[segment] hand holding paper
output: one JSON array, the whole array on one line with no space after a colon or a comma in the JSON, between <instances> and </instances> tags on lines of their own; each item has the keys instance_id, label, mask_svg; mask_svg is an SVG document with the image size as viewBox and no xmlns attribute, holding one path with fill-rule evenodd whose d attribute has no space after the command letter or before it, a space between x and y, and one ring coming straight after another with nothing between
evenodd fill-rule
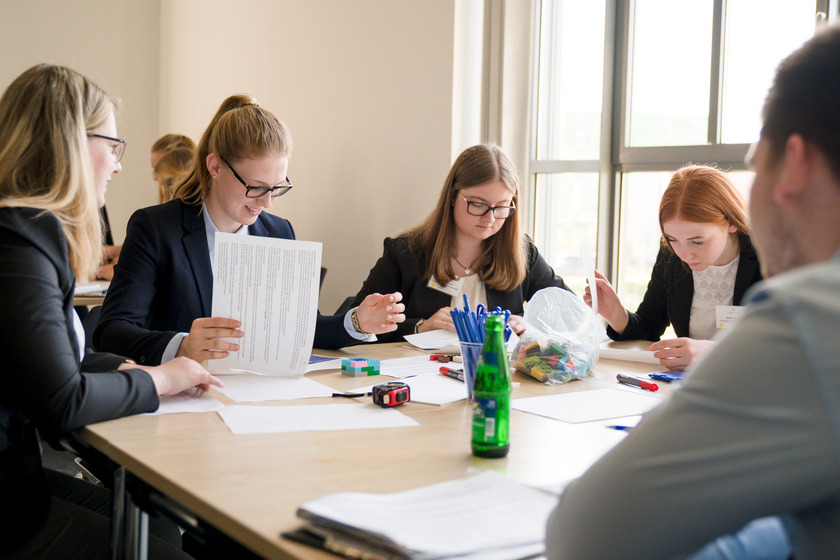
<instances>
[{"instance_id":1,"label":"hand holding paper","mask_svg":"<svg viewBox=\"0 0 840 560\"><path fill-rule=\"evenodd\" d=\"M231 351L239 351L239 344L231 340L222 340L223 338L235 340L244 336L243 331L239 330L241 322L237 320L220 317L212 317L210 318L200 318L193 321L189 334L182 340L177 352L176 356L185 356L200 362L211 359L217 359L227 357Z\"/></svg>"},{"instance_id":2,"label":"hand holding paper","mask_svg":"<svg viewBox=\"0 0 840 560\"><path fill-rule=\"evenodd\" d=\"M588 235L585 235L583 242L580 248L581 261L585 271L586 271L589 286L595 287L596 283L594 261L592 257L589 245ZM598 314L599 309L598 304L598 293L597 289L594 289L589 292L591 298L586 303L590 306L595 314Z\"/></svg>"},{"instance_id":3,"label":"hand holding paper","mask_svg":"<svg viewBox=\"0 0 840 560\"><path fill-rule=\"evenodd\" d=\"M599 314L606 319L610 326L619 333L623 332L626 327L629 320L628 313L624 307L614 289L603 275L596 270L593 270L595 278L594 283L586 288L583 298L585 303L590 304L591 294L597 291L600 302Z\"/></svg>"}]
</instances>

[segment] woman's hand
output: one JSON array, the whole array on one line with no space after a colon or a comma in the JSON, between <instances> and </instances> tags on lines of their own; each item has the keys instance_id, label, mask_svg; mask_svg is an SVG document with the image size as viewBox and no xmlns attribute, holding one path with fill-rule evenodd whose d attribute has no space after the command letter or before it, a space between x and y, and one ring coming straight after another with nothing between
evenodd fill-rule
<instances>
[{"instance_id":1,"label":"woman's hand","mask_svg":"<svg viewBox=\"0 0 840 560\"><path fill-rule=\"evenodd\" d=\"M654 357L660 360L661 364L671 370L684 370L695 360L707 352L713 347L714 342L709 340L701 340L684 337L672 339L664 339L654 343L648 349L654 352Z\"/></svg>"},{"instance_id":2,"label":"woman's hand","mask_svg":"<svg viewBox=\"0 0 840 560\"><path fill-rule=\"evenodd\" d=\"M610 326L619 334L623 332L629 321L629 316L627 311L622 304L614 289L605 277L595 269L596 284L598 304L598 314L605 318ZM588 286L588 279L583 298L584 302L591 307L592 305L591 286Z\"/></svg>"},{"instance_id":3,"label":"woman's hand","mask_svg":"<svg viewBox=\"0 0 840 560\"><path fill-rule=\"evenodd\" d=\"M368 333L379 334L390 332L397 329L397 325L405 320L404 310L405 306L401 303L402 297L401 293L395 292L391 294L383 295L376 293L368 295L357 308L357 319L362 330Z\"/></svg>"},{"instance_id":4,"label":"woman's hand","mask_svg":"<svg viewBox=\"0 0 840 560\"><path fill-rule=\"evenodd\" d=\"M109 281L113 279L114 271L114 266L118 261L122 246L123 245L118 245L114 246L107 246L103 247L102 262L97 270L96 279L100 279Z\"/></svg>"},{"instance_id":5,"label":"woman's hand","mask_svg":"<svg viewBox=\"0 0 840 560\"><path fill-rule=\"evenodd\" d=\"M518 315L510 315L508 321L508 325L511 328L512 332L518 336L522 335L526 329L526 324L523 317Z\"/></svg>"},{"instance_id":6,"label":"woman's hand","mask_svg":"<svg viewBox=\"0 0 840 560\"><path fill-rule=\"evenodd\" d=\"M177 357L161 365L153 367L123 364L117 369L141 369L145 371L151 376L159 396L174 395L191 388L197 388L203 391L208 391L211 385L223 387L222 381L212 375L196 361L186 357Z\"/></svg>"},{"instance_id":7,"label":"woman's hand","mask_svg":"<svg viewBox=\"0 0 840 560\"><path fill-rule=\"evenodd\" d=\"M417 332L419 333L439 329L443 329L455 332L454 324L450 313L452 309L451 307L443 307L417 327Z\"/></svg>"},{"instance_id":8,"label":"woman's hand","mask_svg":"<svg viewBox=\"0 0 840 560\"><path fill-rule=\"evenodd\" d=\"M189 334L182 341L175 356L184 356L200 362L210 359L215 359L227 357L229 352L239 350L239 344L218 339L222 338L242 338L245 334L239 329L241 322L237 320L217 317L196 319L192 324Z\"/></svg>"}]
</instances>

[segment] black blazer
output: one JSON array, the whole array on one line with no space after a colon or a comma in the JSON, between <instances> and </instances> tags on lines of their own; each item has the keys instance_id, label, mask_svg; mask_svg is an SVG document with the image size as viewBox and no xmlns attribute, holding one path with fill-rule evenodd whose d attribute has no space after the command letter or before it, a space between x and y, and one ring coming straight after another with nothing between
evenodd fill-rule
<instances>
[{"instance_id":1,"label":"black blazer","mask_svg":"<svg viewBox=\"0 0 840 560\"><path fill-rule=\"evenodd\" d=\"M74 327L73 298L75 279L68 261L66 239L58 221L52 214L30 208L1 208L0 213L0 294L0 340L2 387L0 397L0 553L24 542L36 533L46 518L49 500L41 469L37 429L44 435L53 436L93 423L157 409L159 401L151 376L141 370L115 370L125 359L116 355L88 353L80 363L79 343Z\"/></svg>"},{"instance_id":2,"label":"black blazer","mask_svg":"<svg viewBox=\"0 0 840 560\"><path fill-rule=\"evenodd\" d=\"M357 305L369 294L378 292L384 294L398 291L402 293L406 319L395 331L377 336L379 342L400 341L405 334L413 334L418 320L429 318L440 309L451 304L451 296L428 287L422 276L426 268L426 256L412 249L409 245L407 236L384 239L384 252L369 273L356 297L353 305ZM536 291L546 287L559 287L571 291L563 281L540 255L536 247L528 239L528 257L526 277L522 284L507 293L486 286L486 293L490 310L498 306L515 314L523 314L523 303L531 298Z\"/></svg>"},{"instance_id":3,"label":"black blazer","mask_svg":"<svg viewBox=\"0 0 840 560\"><path fill-rule=\"evenodd\" d=\"M629 322L623 333L619 334L608 325L607 334L614 340L640 340L657 341L671 323L677 337L688 337L690 312L694 293L693 274L680 258L663 246L659 251L644 298L635 313L629 311ZM740 305L745 292L754 284L762 279L759 260L748 236L741 236L740 259L736 273L733 297L733 305Z\"/></svg>"},{"instance_id":4,"label":"black blazer","mask_svg":"<svg viewBox=\"0 0 840 560\"><path fill-rule=\"evenodd\" d=\"M201 204L188 205L178 199L167 203L135 211L128 224L125 241L94 334L94 347L130 357L140 364L159 365L167 344L178 332L189 332L194 319L211 316L213 277ZM337 348L358 343L344 329L342 316L318 316L316 325L314 345L320 348ZM248 232L253 235L295 240L294 231L289 221L263 211Z\"/></svg>"}]
</instances>

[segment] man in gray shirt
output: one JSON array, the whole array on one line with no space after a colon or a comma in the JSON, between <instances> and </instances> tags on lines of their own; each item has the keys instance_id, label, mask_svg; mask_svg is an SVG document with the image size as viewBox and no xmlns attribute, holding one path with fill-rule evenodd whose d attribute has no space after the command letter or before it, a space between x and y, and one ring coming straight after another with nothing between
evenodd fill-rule
<instances>
[{"instance_id":1,"label":"man in gray shirt","mask_svg":"<svg viewBox=\"0 0 840 560\"><path fill-rule=\"evenodd\" d=\"M779 515L788 534L796 560L840 558L840 27L832 27L818 34L781 63L764 106L761 138L747 158L756 174L750 198L753 237L767 280L754 287L746 299L748 308L737 326L691 369L684 386L645 418L623 441L567 489L547 525L547 556L554 560L683 558L718 536L734 533L756 518Z\"/></svg>"}]
</instances>

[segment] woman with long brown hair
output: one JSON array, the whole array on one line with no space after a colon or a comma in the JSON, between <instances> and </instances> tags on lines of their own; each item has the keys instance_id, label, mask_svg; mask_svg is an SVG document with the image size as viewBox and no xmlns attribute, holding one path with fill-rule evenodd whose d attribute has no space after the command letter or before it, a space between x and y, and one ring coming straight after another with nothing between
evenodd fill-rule
<instances>
[{"instance_id":1,"label":"woman with long brown hair","mask_svg":"<svg viewBox=\"0 0 840 560\"><path fill-rule=\"evenodd\" d=\"M384 239L384 255L376 263L355 299L357 303L372 293L397 291L403 295L406 319L394 332L377 337L382 342L397 340L406 334L437 329L455 330L449 311L460 303L465 293L474 306L480 303L491 309L499 306L512 312L510 324L515 333L522 333L525 327L521 316L523 305L539 289L554 286L568 289L563 281L545 261L531 241L522 233L517 205L518 199L518 179L512 162L497 145L480 144L466 149L456 159L445 181L436 207L422 224L398 236Z\"/></svg>"}]
</instances>

